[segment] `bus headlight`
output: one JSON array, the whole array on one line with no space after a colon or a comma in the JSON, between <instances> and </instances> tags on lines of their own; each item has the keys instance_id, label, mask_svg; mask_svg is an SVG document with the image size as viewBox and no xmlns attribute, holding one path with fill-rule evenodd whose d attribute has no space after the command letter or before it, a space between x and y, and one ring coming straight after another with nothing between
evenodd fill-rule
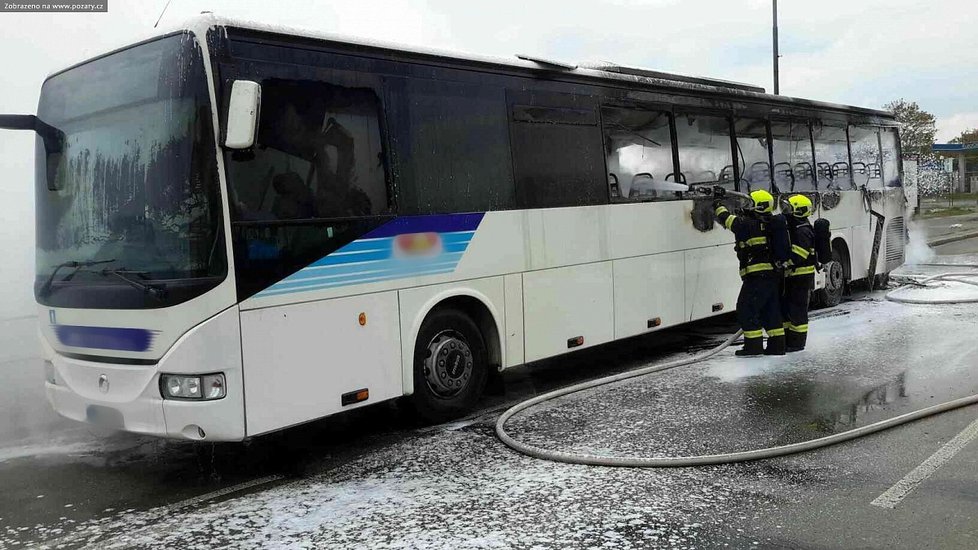
<instances>
[{"instance_id":1,"label":"bus headlight","mask_svg":"<svg viewBox=\"0 0 978 550\"><path fill-rule=\"evenodd\" d=\"M222 399L226 394L225 378L222 373L204 375L186 375L162 374L160 383L162 398L167 399L208 400Z\"/></svg>"}]
</instances>

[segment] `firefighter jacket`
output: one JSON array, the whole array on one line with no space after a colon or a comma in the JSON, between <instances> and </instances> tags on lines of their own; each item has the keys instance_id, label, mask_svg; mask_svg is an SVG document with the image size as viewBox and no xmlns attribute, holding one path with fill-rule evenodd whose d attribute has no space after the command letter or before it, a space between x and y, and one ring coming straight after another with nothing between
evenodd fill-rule
<instances>
[{"instance_id":1,"label":"firefighter jacket","mask_svg":"<svg viewBox=\"0 0 978 550\"><path fill-rule=\"evenodd\" d=\"M788 215L788 229L791 245L791 253L785 275L789 277L808 277L813 279L816 268L815 237L814 229L807 218L797 218Z\"/></svg>"},{"instance_id":2,"label":"firefighter jacket","mask_svg":"<svg viewBox=\"0 0 978 550\"><path fill-rule=\"evenodd\" d=\"M749 213L742 215L735 215L729 212L725 206L720 205L714 210L719 223L734 233L735 239L735 247L740 266L739 274L742 278L771 276L776 273L771 250L771 245L768 234L769 230L770 216Z\"/></svg>"}]
</instances>

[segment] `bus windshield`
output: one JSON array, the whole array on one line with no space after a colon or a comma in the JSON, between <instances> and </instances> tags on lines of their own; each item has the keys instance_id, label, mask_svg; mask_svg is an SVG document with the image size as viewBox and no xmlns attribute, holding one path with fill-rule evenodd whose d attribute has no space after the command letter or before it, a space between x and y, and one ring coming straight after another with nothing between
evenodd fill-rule
<instances>
[{"instance_id":1,"label":"bus windshield","mask_svg":"<svg viewBox=\"0 0 978 550\"><path fill-rule=\"evenodd\" d=\"M129 48L71 69L49 79L42 87L38 118L65 134L59 145L47 149L41 137L37 141L36 199L37 219L37 277L34 290L40 304L64 307L137 308L161 307L185 301L219 284L227 272L210 105L201 49L191 34L179 34Z\"/></svg>"}]
</instances>

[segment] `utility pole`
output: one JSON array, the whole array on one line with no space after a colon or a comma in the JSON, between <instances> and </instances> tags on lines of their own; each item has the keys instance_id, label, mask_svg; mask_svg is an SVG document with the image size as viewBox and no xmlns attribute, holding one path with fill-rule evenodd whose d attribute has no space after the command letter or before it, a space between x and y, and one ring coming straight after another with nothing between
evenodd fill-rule
<instances>
[{"instance_id":1,"label":"utility pole","mask_svg":"<svg viewBox=\"0 0 978 550\"><path fill-rule=\"evenodd\" d=\"M779 66L778 25L778 17L777 0L773 0L773 68L774 94L779 96Z\"/></svg>"}]
</instances>

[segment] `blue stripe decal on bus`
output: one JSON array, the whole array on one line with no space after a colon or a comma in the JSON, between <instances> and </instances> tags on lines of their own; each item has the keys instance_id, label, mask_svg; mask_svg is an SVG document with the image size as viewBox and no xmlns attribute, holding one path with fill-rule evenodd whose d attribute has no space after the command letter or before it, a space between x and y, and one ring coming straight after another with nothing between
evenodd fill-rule
<instances>
[{"instance_id":1,"label":"blue stripe decal on bus","mask_svg":"<svg viewBox=\"0 0 978 550\"><path fill-rule=\"evenodd\" d=\"M407 278L402 274L390 276L364 277L358 279L355 283L345 282L335 283L325 282L321 284L311 285L296 289L278 289L277 285L265 290L260 295L267 296L284 294L301 291L316 290L345 286L353 284L361 284L386 281ZM418 276L444 274L453 272L455 268L445 268L416 273L410 276Z\"/></svg>"},{"instance_id":2,"label":"blue stripe decal on bus","mask_svg":"<svg viewBox=\"0 0 978 550\"><path fill-rule=\"evenodd\" d=\"M396 236L401 234L433 232L438 233L449 233L467 231L475 231L484 217L484 213L469 213L467 214L455 214L399 217L368 233L362 239L367 239Z\"/></svg>"},{"instance_id":3,"label":"blue stripe decal on bus","mask_svg":"<svg viewBox=\"0 0 978 550\"><path fill-rule=\"evenodd\" d=\"M313 267L306 268L280 281L275 284L283 284L315 278L321 278L362 273L372 273L378 271L390 271L408 269L408 262L401 260L381 260L377 261L350 264ZM452 252L454 253L443 254L438 257L438 263L450 261L457 264L462 252ZM417 262L417 265L430 265L431 262Z\"/></svg>"},{"instance_id":4,"label":"blue stripe decal on bus","mask_svg":"<svg viewBox=\"0 0 978 550\"><path fill-rule=\"evenodd\" d=\"M454 272L483 218L485 213L469 213L448 215L416 216L397 218L311 264L260 292L256 296L267 296L367 283Z\"/></svg>"},{"instance_id":5,"label":"blue stripe decal on bus","mask_svg":"<svg viewBox=\"0 0 978 550\"><path fill-rule=\"evenodd\" d=\"M335 252L359 252L385 250L390 249L392 238L383 238L385 239L367 240L360 240L349 243Z\"/></svg>"},{"instance_id":6,"label":"blue stripe decal on bus","mask_svg":"<svg viewBox=\"0 0 978 550\"><path fill-rule=\"evenodd\" d=\"M144 352L150 350L155 336L155 332L140 328L126 328L62 325L54 325L54 330L60 342L65 346L137 352Z\"/></svg>"},{"instance_id":7,"label":"blue stripe decal on bus","mask_svg":"<svg viewBox=\"0 0 978 550\"><path fill-rule=\"evenodd\" d=\"M457 260L435 263L425 262L414 267L398 266L394 268L377 270L365 269L357 273L340 275L329 274L324 276L321 272L315 276L299 279L292 279L284 280L276 284L273 288L294 288L304 286L314 286L326 282L356 282L363 279L380 276L397 275L401 277L409 277L424 273L433 269L443 269L448 268L453 270L457 264Z\"/></svg>"},{"instance_id":8,"label":"blue stripe decal on bus","mask_svg":"<svg viewBox=\"0 0 978 550\"><path fill-rule=\"evenodd\" d=\"M358 252L345 253L342 249L311 264L307 267L316 267L343 264L390 259L392 254L391 245L385 250L373 250Z\"/></svg>"}]
</instances>

